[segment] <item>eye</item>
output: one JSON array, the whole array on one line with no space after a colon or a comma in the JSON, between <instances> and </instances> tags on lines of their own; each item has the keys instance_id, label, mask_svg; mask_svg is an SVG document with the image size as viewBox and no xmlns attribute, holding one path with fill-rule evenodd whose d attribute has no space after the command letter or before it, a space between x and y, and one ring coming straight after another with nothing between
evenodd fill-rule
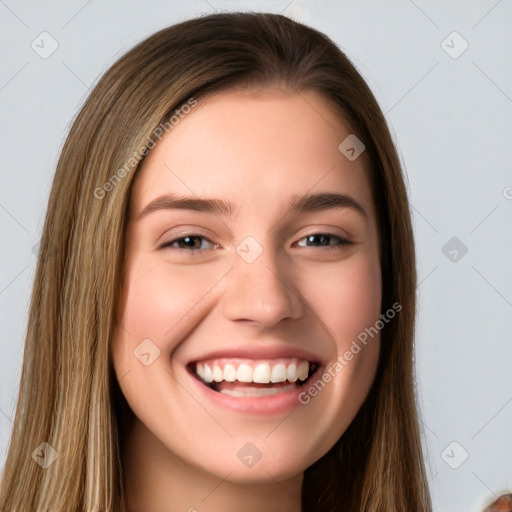
<instances>
[{"instance_id":1,"label":"eye","mask_svg":"<svg viewBox=\"0 0 512 512\"><path fill-rule=\"evenodd\" d=\"M199 252L212 249L217 245L212 242L207 238L199 234L186 234L186 235L169 241L160 246L161 249L169 248L183 253L196 254ZM299 247L315 247L311 244L319 243L322 248L327 250L340 249L344 246L353 244L349 240L330 233L314 233L302 238L299 242L306 239L306 245L298 243ZM214 246L214 247L206 248L201 247L203 241L205 241ZM329 242L336 239L338 243L332 244ZM178 247L174 245L178 243Z\"/></svg>"},{"instance_id":2,"label":"eye","mask_svg":"<svg viewBox=\"0 0 512 512\"><path fill-rule=\"evenodd\" d=\"M209 240L205 237L199 234L188 234L184 236L167 242L160 246L161 249L167 248L171 248L180 252L186 252L194 254L196 251L207 250L209 249L201 248L201 241L206 241L213 245L216 245ZM177 243L181 246L179 247L172 246Z\"/></svg>"},{"instance_id":3,"label":"eye","mask_svg":"<svg viewBox=\"0 0 512 512\"><path fill-rule=\"evenodd\" d=\"M346 245L350 245L353 243L346 239L330 233L315 233L306 236L300 240L306 240L306 244L310 243L314 243L319 240L321 247L328 250L339 249ZM338 243L333 245L329 243L332 239L338 240ZM304 245L299 243L298 245L304 247ZM306 247L311 247L310 245L306 245Z\"/></svg>"}]
</instances>

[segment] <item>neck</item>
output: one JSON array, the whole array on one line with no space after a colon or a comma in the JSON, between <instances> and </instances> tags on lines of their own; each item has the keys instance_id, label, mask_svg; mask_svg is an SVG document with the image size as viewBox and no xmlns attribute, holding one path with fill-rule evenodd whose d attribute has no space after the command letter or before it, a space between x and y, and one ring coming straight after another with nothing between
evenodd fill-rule
<instances>
[{"instance_id":1,"label":"neck","mask_svg":"<svg viewBox=\"0 0 512 512\"><path fill-rule=\"evenodd\" d=\"M290 479L278 482L270 476L267 482L256 484L243 484L230 481L229 475L214 475L197 466L188 463L171 452L136 417L125 439L123 455L123 470L128 512L238 512L242 510L246 512L301 512L301 499L302 473Z\"/></svg>"}]
</instances>

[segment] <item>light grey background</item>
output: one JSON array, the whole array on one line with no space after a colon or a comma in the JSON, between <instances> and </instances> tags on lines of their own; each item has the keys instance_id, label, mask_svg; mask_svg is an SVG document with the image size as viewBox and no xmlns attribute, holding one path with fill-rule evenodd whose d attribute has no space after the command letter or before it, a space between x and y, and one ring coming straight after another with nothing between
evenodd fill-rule
<instances>
[{"instance_id":1,"label":"light grey background","mask_svg":"<svg viewBox=\"0 0 512 512\"><path fill-rule=\"evenodd\" d=\"M416 356L419 398L424 428L424 441L435 511L480 511L487 499L512 488L512 169L512 0L466 1L225 1L76 1L48 2L0 0L1 67L0 72L0 179L0 297L1 319L0 364L0 465L5 461L21 367L28 305L36 262L35 247L40 237L49 190L59 152L70 123L97 78L128 48L162 27L217 9L281 12L324 31L347 53L372 88L389 122L407 173L417 247L419 282L419 307ZM32 41L39 52L50 50L52 42L43 32L47 31L59 46L46 60L31 48ZM443 248L454 236L456 245ZM461 244L468 248L462 256Z\"/></svg>"}]
</instances>

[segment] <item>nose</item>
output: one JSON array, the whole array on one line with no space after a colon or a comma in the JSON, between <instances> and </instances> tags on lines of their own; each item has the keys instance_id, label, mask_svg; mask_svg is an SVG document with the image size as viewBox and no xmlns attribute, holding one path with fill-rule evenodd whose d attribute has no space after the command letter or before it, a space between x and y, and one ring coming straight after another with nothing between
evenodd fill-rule
<instances>
[{"instance_id":1,"label":"nose","mask_svg":"<svg viewBox=\"0 0 512 512\"><path fill-rule=\"evenodd\" d=\"M301 317L304 305L293 282L293 270L283 256L279 255L267 243L257 258L253 262L237 253L234 258L233 268L226 275L223 301L224 305L224 315L231 320L243 320L250 321L270 327L287 318L296 319Z\"/></svg>"}]
</instances>

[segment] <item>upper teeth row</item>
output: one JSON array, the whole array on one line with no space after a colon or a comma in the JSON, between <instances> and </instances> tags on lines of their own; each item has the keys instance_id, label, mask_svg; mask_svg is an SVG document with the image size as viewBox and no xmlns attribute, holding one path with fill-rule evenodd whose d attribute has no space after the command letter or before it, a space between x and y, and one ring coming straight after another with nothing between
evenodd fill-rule
<instances>
[{"instance_id":1,"label":"upper teeth row","mask_svg":"<svg viewBox=\"0 0 512 512\"><path fill-rule=\"evenodd\" d=\"M278 383L288 381L293 383L299 380L303 381L307 379L309 371L309 362L304 359L301 363L293 361L289 363L280 362L271 367L269 362L259 362L254 367L247 363L241 363L238 365L231 363L227 363L222 366L218 363L200 363L196 364L196 373L202 380L208 383L213 382L220 382L224 381L231 382L237 381L247 383Z\"/></svg>"}]
</instances>

